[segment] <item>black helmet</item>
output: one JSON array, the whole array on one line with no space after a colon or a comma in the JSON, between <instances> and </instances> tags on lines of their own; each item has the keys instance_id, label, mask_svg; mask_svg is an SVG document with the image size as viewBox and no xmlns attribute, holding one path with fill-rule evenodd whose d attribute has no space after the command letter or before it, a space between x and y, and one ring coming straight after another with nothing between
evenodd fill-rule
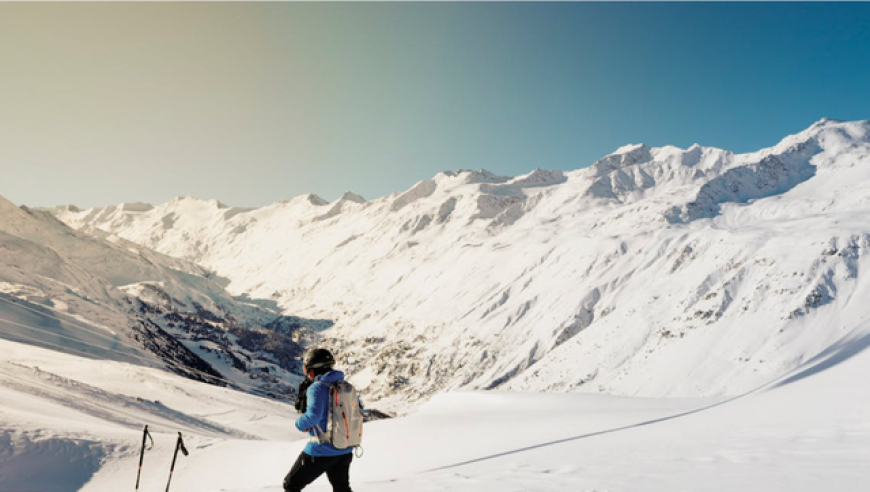
<instances>
[{"instance_id":1,"label":"black helmet","mask_svg":"<svg viewBox=\"0 0 870 492\"><path fill-rule=\"evenodd\" d=\"M329 350L322 348L317 348L309 351L305 356L303 360L303 365L306 370L331 369L335 364L335 359Z\"/></svg>"}]
</instances>

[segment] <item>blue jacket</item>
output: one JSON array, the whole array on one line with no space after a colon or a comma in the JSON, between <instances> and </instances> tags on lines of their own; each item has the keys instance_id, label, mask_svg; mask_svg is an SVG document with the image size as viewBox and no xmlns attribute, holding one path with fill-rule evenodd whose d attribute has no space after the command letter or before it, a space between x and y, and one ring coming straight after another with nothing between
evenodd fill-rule
<instances>
[{"instance_id":1,"label":"blue jacket","mask_svg":"<svg viewBox=\"0 0 870 492\"><path fill-rule=\"evenodd\" d=\"M307 402L307 410L294 422L299 431L308 431L309 435L315 436L315 425L325 432L327 426L329 395L329 385L340 380L344 379L344 372L334 370L327 373L317 376L306 392ZM337 449L330 444L324 443L309 442L302 451L312 456L337 456L352 453L352 448L344 449Z\"/></svg>"}]
</instances>

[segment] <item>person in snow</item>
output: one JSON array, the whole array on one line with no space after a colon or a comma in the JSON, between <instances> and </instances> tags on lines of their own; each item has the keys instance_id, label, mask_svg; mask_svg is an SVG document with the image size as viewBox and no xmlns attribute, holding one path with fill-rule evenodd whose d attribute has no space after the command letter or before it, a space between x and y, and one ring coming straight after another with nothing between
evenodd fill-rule
<instances>
[{"instance_id":1,"label":"person in snow","mask_svg":"<svg viewBox=\"0 0 870 492\"><path fill-rule=\"evenodd\" d=\"M325 473L335 492L352 492L349 482L349 470L353 455L353 449L338 449L327 443L320 443L316 436L327 428L329 389L329 385L343 379L345 373L333 369L335 362L333 355L326 349L319 348L308 351L303 362L303 370L308 378L301 384L297 400L297 409L302 413L295 422L297 429L313 436L299 456L284 480L283 487L286 492L298 492Z\"/></svg>"}]
</instances>

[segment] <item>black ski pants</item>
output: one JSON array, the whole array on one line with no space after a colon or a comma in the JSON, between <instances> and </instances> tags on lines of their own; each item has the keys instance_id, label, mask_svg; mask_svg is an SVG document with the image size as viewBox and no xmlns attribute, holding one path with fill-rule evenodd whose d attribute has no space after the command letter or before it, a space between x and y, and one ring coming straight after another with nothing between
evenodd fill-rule
<instances>
[{"instance_id":1,"label":"black ski pants","mask_svg":"<svg viewBox=\"0 0 870 492\"><path fill-rule=\"evenodd\" d=\"M353 457L353 453L331 457L315 457L302 452L283 481L283 487L286 492L298 492L311 483L325 472L334 492L352 492L349 483L349 469Z\"/></svg>"}]
</instances>

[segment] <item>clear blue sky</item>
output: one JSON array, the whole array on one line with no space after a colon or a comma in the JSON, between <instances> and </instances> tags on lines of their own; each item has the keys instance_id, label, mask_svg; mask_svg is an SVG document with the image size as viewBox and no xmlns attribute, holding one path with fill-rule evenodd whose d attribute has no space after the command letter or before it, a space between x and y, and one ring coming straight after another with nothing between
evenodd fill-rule
<instances>
[{"instance_id":1,"label":"clear blue sky","mask_svg":"<svg viewBox=\"0 0 870 492\"><path fill-rule=\"evenodd\" d=\"M846 120L870 118L870 4L641 3L307 4L0 4L0 194L19 204L92 206L130 201L162 202L179 195L215 198L232 205L261 205L311 191L331 200L350 190L371 198L402 190L445 169L484 168L503 174L521 174L536 168L578 169L627 143L687 146L696 143L743 152L768 146L826 116Z\"/></svg>"}]
</instances>

